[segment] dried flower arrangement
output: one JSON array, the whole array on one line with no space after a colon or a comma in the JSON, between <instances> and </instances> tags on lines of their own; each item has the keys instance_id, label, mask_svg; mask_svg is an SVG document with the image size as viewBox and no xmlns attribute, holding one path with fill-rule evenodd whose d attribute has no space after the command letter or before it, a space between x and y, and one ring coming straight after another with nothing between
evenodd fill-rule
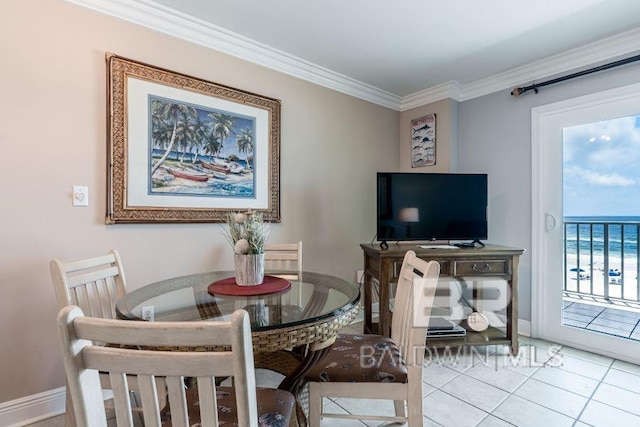
<instances>
[{"instance_id":1,"label":"dried flower arrangement","mask_svg":"<svg viewBox=\"0 0 640 427\"><path fill-rule=\"evenodd\" d=\"M260 254L264 252L264 246L270 233L270 228L268 224L264 222L262 213L250 210L246 212L229 212L227 218L228 229L226 233L227 239L232 246L235 254Z\"/></svg>"}]
</instances>

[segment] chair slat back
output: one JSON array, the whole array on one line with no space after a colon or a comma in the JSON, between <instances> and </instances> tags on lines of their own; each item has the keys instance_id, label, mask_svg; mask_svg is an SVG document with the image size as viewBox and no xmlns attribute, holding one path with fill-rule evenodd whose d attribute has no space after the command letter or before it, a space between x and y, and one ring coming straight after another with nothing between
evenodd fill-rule
<instances>
[{"instance_id":1,"label":"chair slat back","mask_svg":"<svg viewBox=\"0 0 640 427\"><path fill-rule=\"evenodd\" d=\"M257 426L257 407L251 334L248 313L239 309L226 322L147 322L85 317L78 306L67 306L59 312L58 325L68 383L74 405L78 426L107 426L98 372L108 372L113 390L117 425L133 425L127 375L137 377L145 426L160 426L160 410L155 377L165 377L173 427L191 426L183 380L185 376L197 379L200 420L203 426L218 426L218 409L216 405L216 377L234 377L238 418L238 425ZM157 351L92 345L96 340L122 345L189 347L220 347L222 351ZM222 352L223 347L232 349Z\"/></svg>"},{"instance_id":2,"label":"chair slat back","mask_svg":"<svg viewBox=\"0 0 640 427\"><path fill-rule=\"evenodd\" d=\"M424 357L424 351L420 354L419 348L424 349L426 336L426 324L418 324L415 320L420 319L421 323L428 319L432 306L440 270L439 264L435 261L426 261L417 257L414 251L408 251L405 255L399 276L395 299L394 311L392 319L392 326L391 337L399 346L407 364L412 366L416 357Z\"/></svg>"},{"instance_id":3,"label":"chair slat back","mask_svg":"<svg viewBox=\"0 0 640 427\"><path fill-rule=\"evenodd\" d=\"M302 271L302 240L296 243L278 244L271 244L265 245L265 268L271 270L281 270Z\"/></svg>"},{"instance_id":4,"label":"chair slat back","mask_svg":"<svg viewBox=\"0 0 640 427\"><path fill-rule=\"evenodd\" d=\"M50 262L50 270L59 308L69 305L78 305L87 316L111 319L115 318L115 303L126 294L126 284L121 260L117 251L113 250L106 255L76 261L66 262L55 259Z\"/></svg>"}]
</instances>

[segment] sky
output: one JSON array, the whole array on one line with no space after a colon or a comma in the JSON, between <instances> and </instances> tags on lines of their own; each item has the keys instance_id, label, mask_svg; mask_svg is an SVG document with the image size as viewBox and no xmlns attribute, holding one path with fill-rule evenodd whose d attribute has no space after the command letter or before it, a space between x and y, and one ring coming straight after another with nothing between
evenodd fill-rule
<instances>
[{"instance_id":1,"label":"sky","mask_svg":"<svg viewBox=\"0 0 640 427\"><path fill-rule=\"evenodd\" d=\"M563 130L563 216L640 216L640 115L637 115L567 128Z\"/></svg>"}]
</instances>

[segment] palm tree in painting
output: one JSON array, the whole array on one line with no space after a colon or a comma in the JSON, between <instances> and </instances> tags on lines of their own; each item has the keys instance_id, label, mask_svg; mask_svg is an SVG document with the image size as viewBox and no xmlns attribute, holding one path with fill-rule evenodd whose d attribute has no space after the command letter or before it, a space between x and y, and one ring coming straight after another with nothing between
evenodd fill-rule
<instances>
[{"instance_id":1,"label":"palm tree in painting","mask_svg":"<svg viewBox=\"0 0 640 427\"><path fill-rule=\"evenodd\" d=\"M251 166L249 162L249 155L253 153L253 135L251 130L244 128L239 135L236 136L236 142L238 149L239 153L246 153L246 159L247 165L250 169Z\"/></svg>"},{"instance_id":2,"label":"palm tree in painting","mask_svg":"<svg viewBox=\"0 0 640 427\"><path fill-rule=\"evenodd\" d=\"M178 125L176 135L176 141L175 146L177 147L177 151L181 153L179 157L179 161L181 164L184 163L184 159L190 143L191 136L189 132L189 123L185 121L178 122Z\"/></svg>"},{"instance_id":3,"label":"palm tree in painting","mask_svg":"<svg viewBox=\"0 0 640 427\"><path fill-rule=\"evenodd\" d=\"M221 145L220 148L221 150L224 146L225 139L232 133L235 121L235 117L230 115L218 112L212 112L207 115L213 119L212 134L218 137Z\"/></svg>"},{"instance_id":4,"label":"palm tree in painting","mask_svg":"<svg viewBox=\"0 0 640 427\"><path fill-rule=\"evenodd\" d=\"M177 133L178 140L178 144L182 153L179 159L180 163L184 163L187 154L193 154L201 144L199 140L200 135L203 124L197 114L196 116L187 118L183 125L178 126L184 126L184 130ZM194 162L192 157L192 164Z\"/></svg>"},{"instance_id":5,"label":"palm tree in painting","mask_svg":"<svg viewBox=\"0 0 640 427\"><path fill-rule=\"evenodd\" d=\"M156 148L158 149L165 150L169 143L171 137L172 129L163 121L159 121L152 125L152 148Z\"/></svg>"},{"instance_id":6,"label":"palm tree in painting","mask_svg":"<svg viewBox=\"0 0 640 427\"><path fill-rule=\"evenodd\" d=\"M218 137L211 132L206 134L203 147L205 152L211 156L215 156L221 149L222 145Z\"/></svg>"},{"instance_id":7,"label":"palm tree in painting","mask_svg":"<svg viewBox=\"0 0 640 427\"><path fill-rule=\"evenodd\" d=\"M171 137L172 129L163 118L161 114L162 103L155 99L152 103L151 113L152 127L152 149L156 148L159 149L166 149Z\"/></svg>"},{"instance_id":8,"label":"palm tree in painting","mask_svg":"<svg viewBox=\"0 0 640 427\"><path fill-rule=\"evenodd\" d=\"M171 130L171 136L165 152L159 160L152 166L151 175L158 169L166 159L177 141L183 141L185 137L184 133L186 129L189 118L197 117L197 112L195 108L183 104L179 104L161 101L154 101L152 105L152 117L157 114L157 117L162 119ZM154 133L155 129L152 129L152 134ZM154 120L151 125L155 125Z\"/></svg>"},{"instance_id":9,"label":"palm tree in painting","mask_svg":"<svg viewBox=\"0 0 640 427\"><path fill-rule=\"evenodd\" d=\"M197 160L198 155L200 151L205 145L207 138L207 134L209 134L209 123L202 120L199 115L192 121L193 122L189 125L190 145L190 151L192 155L192 163L195 164Z\"/></svg>"}]
</instances>

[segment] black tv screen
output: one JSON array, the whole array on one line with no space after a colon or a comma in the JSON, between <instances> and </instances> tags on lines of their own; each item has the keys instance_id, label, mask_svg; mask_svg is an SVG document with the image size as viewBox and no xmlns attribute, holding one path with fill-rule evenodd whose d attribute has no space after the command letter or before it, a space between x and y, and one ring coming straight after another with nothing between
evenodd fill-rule
<instances>
[{"instance_id":1,"label":"black tv screen","mask_svg":"<svg viewBox=\"0 0 640 427\"><path fill-rule=\"evenodd\" d=\"M377 172L377 239L384 242L388 241L427 240L486 240L488 235L487 226L487 174L431 173L389 173Z\"/></svg>"}]
</instances>

